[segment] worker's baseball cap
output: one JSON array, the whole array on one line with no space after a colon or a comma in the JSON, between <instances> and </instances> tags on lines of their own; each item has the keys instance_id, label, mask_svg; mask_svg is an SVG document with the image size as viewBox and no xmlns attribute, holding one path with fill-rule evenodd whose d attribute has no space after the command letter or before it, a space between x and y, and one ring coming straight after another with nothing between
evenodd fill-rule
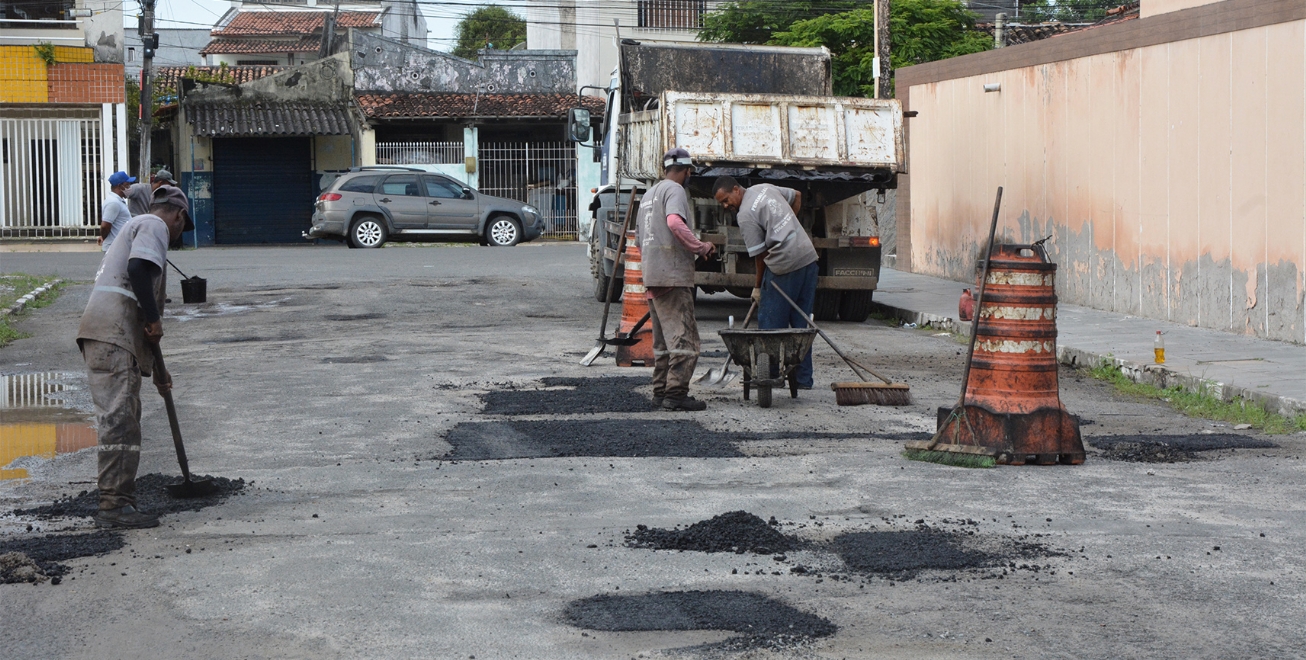
<instances>
[{"instance_id":1,"label":"worker's baseball cap","mask_svg":"<svg viewBox=\"0 0 1306 660\"><path fill-rule=\"evenodd\" d=\"M133 183L137 181L137 179L128 175L122 171L118 171L110 175L108 179L111 185L115 187L127 183Z\"/></svg>"},{"instance_id":2,"label":"worker's baseball cap","mask_svg":"<svg viewBox=\"0 0 1306 660\"><path fill-rule=\"evenodd\" d=\"M161 169L152 176L152 181L161 181L172 186L176 186L177 182L174 180L171 172L165 169Z\"/></svg>"},{"instance_id":3,"label":"worker's baseball cap","mask_svg":"<svg viewBox=\"0 0 1306 660\"><path fill-rule=\"evenodd\" d=\"M665 153L663 158L664 164L664 169L668 168L674 165L680 165L691 166L693 163L692 158L689 152L682 148L673 148Z\"/></svg>"},{"instance_id":4,"label":"worker's baseball cap","mask_svg":"<svg viewBox=\"0 0 1306 660\"><path fill-rule=\"evenodd\" d=\"M152 199L152 204L170 204L181 208L185 214L185 231L190 231L194 229L194 225L189 213L189 206L188 201L185 195L179 188L169 185L163 185L154 191Z\"/></svg>"}]
</instances>

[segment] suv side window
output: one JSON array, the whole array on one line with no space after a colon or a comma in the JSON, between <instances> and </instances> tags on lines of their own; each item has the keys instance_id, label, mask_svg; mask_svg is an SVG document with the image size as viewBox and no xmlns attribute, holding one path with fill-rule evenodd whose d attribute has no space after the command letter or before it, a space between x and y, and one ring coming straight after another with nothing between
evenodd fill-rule
<instances>
[{"instance_id":1,"label":"suv side window","mask_svg":"<svg viewBox=\"0 0 1306 660\"><path fill-rule=\"evenodd\" d=\"M462 188L446 180L432 177L425 178L427 192L427 196L436 198L449 199L462 199Z\"/></svg>"},{"instance_id":2,"label":"suv side window","mask_svg":"<svg viewBox=\"0 0 1306 660\"><path fill-rule=\"evenodd\" d=\"M417 175L406 174L404 175L393 175L387 178L378 191L378 194L418 197L423 196L418 186Z\"/></svg>"},{"instance_id":3,"label":"suv side window","mask_svg":"<svg viewBox=\"0 0 1306 660\"><path fill-rule=\"evenodd\" d=\"M378 176L361 176L350 178L341 185L338 190L342 191L364 193L372 193L380 181L382 177Z\"/></svg>"}]
</instances>

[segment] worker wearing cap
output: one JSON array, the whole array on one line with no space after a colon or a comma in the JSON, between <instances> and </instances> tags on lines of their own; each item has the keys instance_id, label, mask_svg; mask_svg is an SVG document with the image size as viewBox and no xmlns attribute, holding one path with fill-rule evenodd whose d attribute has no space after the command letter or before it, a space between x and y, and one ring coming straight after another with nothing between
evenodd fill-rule
<instances>
[{"instance_id":1,"label":"worker wearing cap","mask_svg":"<svg viewBox=\"0 0 1306 660\"><path fill-rule=\"evenodd\" d=\"M695 258L709 257L716 251L712 244L699 241L690 229L691 205L684 185L691 173L692 159L687 150L676 148L664 154L664 178L646 191L640 201L636 240L641 252L643 282L647 290L654 343L653 404L669 410L701 411L707 404L688 396L689 386L697 361L700 345L695 316Z\"/></svg>"},{"instance_id":2,"label":"worker wearing cap","mask_svg":"<svg viewBox=\"0 0 1306 660\"><path fill-rule=\"evenodd\" d=\"M102 251L107 251L116 237L132 216L125 199L129 186L137 179L129 176L124 172L118 171L111 175L108 180L111 185L110 194L102 205L100 235L97 242L101 247Z\"/></svg>"},{"instance_id":3,"label":"worker wearing cap","mask_svg":"<svg viewBox=\"0 0 1306 660\"><path fill-rule=\"evenodd\" d=\"M127 192L128 206L132 216L148 213L151 205L154 192L161 186L165 185L174 186L178 185L169 171L165 169L161 169L152 176L149 183L138 183L130 187Z\"/></svg>"},{"instance_id":4,"label":"worker wearing cap","mask_svg":"<svg viewBox=\"0 0 1306 660\"><path fill-rule=\"evenodd\" d=\"M758 184L744 190L732 176L722 176L713 185L714 198L727 210L734 211L749 255L756 260L756 276L753 298L758 301L758 329L805 328L814 306L819 268L819 255L797 216L802 206L802 196L799 191L767 184ZM814 384L811 351L793 372L799 389L810 389ZM773 282L803 310L800 314L772 288Z\"/></svg>"},{"instance_id":5,"label":"worker wearing cap","mask_svg":"<svg viewBox=\"0 0 1306 660\"><path fill-rule=\"evenodd\" d=\"M152 353L147 342L158 343L163 334L161 319L165 299L166 275L164 271L169 245L179 246L181 235L188 227L188 201L179 188L163 185L155 191L149 211L128 221L105 253L78 331L77 340L88 369L90 391L95 406L99 446L98 463L99 512L94 518L97 526L115 528L157 527L159 517L135 510L135 480L140 454L141 377L152 373L154 384L162 391L171 387L171 377L165 370L153 368Z\"/></svg>"}]
</instances>

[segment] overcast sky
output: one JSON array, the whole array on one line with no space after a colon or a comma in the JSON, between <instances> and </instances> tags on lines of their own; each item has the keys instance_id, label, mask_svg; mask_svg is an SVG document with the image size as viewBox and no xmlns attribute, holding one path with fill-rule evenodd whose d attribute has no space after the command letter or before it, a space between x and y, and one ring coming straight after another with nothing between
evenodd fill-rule
<instances>
[{"instance_id":1,"label":"overcast sky","mask_svg":"<svg viewBox=\"0 0 1306 660\"><path fill-rule=\"evenodd\" d=\"M230 2L223 0L156 0L156 27L209 29L231 6ZM454 29L462 13L463 9L429 5L421 5L422 10L426 17L429 31L428 46L434 49L447 51L452 49ZM141 9L138 0L128 0L123 5L125 26L133 31L136 26L136 16Z\"/></svg>"}]
</instances>

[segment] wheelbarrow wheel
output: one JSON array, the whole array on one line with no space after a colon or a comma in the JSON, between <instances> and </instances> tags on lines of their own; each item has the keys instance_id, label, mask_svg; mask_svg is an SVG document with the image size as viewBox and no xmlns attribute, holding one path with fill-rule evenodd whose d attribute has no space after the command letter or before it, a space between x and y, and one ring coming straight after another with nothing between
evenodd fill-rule
<instances>
[{"instance_id":1,"label":"wheelbarrow wheel","mask_svg":"<svg viewBox=\"0 0 1306 660\"><path fill-rule=\"evenodd\" d=\"M770 356L764 353L757 355L754 371L755 378L770 379ZM768 385L759 385L757 388L757 395L758 403L761 408L770 408L772 404L772 387Z\"/></svg>"}]
</instances>

